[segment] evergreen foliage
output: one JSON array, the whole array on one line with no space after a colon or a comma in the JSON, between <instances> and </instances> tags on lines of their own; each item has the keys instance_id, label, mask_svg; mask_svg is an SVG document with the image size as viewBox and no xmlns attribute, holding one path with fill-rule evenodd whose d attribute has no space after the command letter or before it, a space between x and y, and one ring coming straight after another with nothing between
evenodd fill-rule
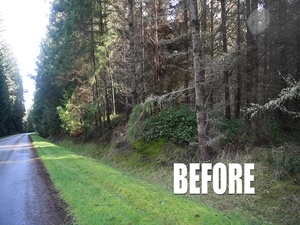
<instances>
[{"instance_id":1,"label":"evergreen foliage","mask_svg":"<svg viewBox=\"0 0 300 225\"><path fill-rule=\"evenodd\" d=\"M2 65L0 65L0 107L0 136L3 136L7 134L7 126L6 128L8 116L9 102L8 87L6 81L6 77L5 77Z\"/></svg>"},{"instance_id":2,"label":"evergreen foliage","mask_svg":"<svg viewBox=\"0 0 300 225\"><path fill-rule=\"evenodd\" d=\"M145 119L153 113L155 109L154 106L155 101L153 98L149 98L143 103L141 103L134 106L131 112L130 117L127 124L128 124L127 140L130 142L134 142L142 133L144 129L144 123Z\"/></svg>"},{"instance_id":3,"label":"evergreen foliage","mask_svg":"<svg viewBox=\"0 0 300 225\"><path fill-rule=\"evenodd\" d=\"M13 55L11 51L4 41L0 41L0 137L6 135L21 132L23 131L23 119L25 112L24 102L23 95L23 86L21 77L19 73L17 65Z\"/></svg>"}]
</instances>

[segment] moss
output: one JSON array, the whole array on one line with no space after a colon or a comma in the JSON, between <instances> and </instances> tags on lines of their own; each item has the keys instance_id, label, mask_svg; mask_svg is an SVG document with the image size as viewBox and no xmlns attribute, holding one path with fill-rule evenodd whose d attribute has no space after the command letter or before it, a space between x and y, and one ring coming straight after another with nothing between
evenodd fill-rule
<instances>
[{"instance_id":1,"label":"moss","mask_svg":"<svg viewBox=\"0 0 300 225\"><path fill-rule=\"evenodd\" d=\"M156 158L163 154L164 147L168 141L166 138L158 138L160 139L156 139L150 142L146 142L142 140L138 140L134 142L133 146L137 149L139 153L146 157L152 157Z\"/></svg>"}]
</instances>

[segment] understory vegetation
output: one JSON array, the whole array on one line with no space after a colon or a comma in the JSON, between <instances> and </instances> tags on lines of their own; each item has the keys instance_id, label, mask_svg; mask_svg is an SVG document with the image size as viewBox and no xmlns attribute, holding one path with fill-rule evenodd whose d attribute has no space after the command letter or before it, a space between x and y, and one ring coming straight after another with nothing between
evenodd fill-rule
<instances>
[{"instance_id":1,"label":"understory vegetation","mask_svg":"<svg viewBox=\"0 0 300 225\"><path fill-rule=\"evenodd\" d=\"M157 115L146 119L144 123L144 129L142 134L142 138L146 141L150 141L154 140L158 138L167 138L172 141L179 144L185 144L196 140L197 132L197 128L196 115L194 111L185 105L181 105L181 106L169 108L161 113L157 114Z\"/></svg>"}]
</instances>

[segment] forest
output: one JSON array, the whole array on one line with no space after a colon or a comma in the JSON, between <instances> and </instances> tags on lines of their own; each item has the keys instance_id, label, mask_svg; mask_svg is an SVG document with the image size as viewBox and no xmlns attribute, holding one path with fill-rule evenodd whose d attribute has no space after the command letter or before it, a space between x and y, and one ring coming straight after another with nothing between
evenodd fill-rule
<instances>
[{"instance_id":1,"label":"forest","mask_svg":"<svg viewBox=\"0 0 300 225\"><path fill-rule=\"evenodd\" d=\"M36 90L33 108L29 114L28 127L36 129L44 137L66 134L85 139L101 136L120 122L128 121L128 141L142 136L147 141L160 137L169 139L179 144L198 143L198 158L208 159L216 142L226 144L239 140L242 133L247 135L246 141L261 143L275 142L285 136L294 137L299 134L300 42L300 2L295 0L237 0L201 1L174 0L130 1L96 0L73 0L67 1L53 0L47 36L43 41L37 63Z\"/></svg>"},{"instance_id":2,"label":"forest","mask_svg":"<svg viewBox=\"0 0 300 225\"><path fill-rule=\"evenodd\" d=\"M30 139L54 182L70 205L71 215L88 222L82 224L92 224L97 217L111 223L117 219L125 224L131 224L134 215L142 221L149 219L149 224L162 216L162 224L192 224L179 220L182 212L192 221L205 219L213 225L212 218L221 223L223 216L230 225L242 218L254 224L299 224L300 168L300 0L86 0L52 0L46 36L41 43L36 65L34 104L23 119L25 113L21 78L13 55L3 40L0 45L0 136L26 131L35 132ZM188 164L197 163L218 164L252 163L255 177L250 184L255 186L255 194L249 195L227 193L220 195L214 194L177 196L169 192L173 187L173 166L177 163ZM215 208L220 214L210 209L207 219L202 212L190 211L203 204L207 207ZM155 212L150 219L143 216L147 210ZM127 200L124 212L119 208ZM158 185L162 194L155 195ZM171 207L167 214L164 207Z\"/></svg>"},{"instance_id":3,"label":"forest","mask_svg":"<svg viewBox=\"0 0 300 225\"><path fill-rule=\"evenodd\" d=\"M25 114L25 109L23 95L23 87L22 80L21 76L19 72L17 63L11 50L2 38L0 32L0 137L16 133L19 133L23 131L23 118Z\"/></svg>"}]
</instances>

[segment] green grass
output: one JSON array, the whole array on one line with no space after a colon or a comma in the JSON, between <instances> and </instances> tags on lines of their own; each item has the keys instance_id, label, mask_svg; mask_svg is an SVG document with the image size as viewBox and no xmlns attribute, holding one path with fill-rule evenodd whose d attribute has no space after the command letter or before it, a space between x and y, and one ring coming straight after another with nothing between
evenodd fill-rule
<instances>
[{"instance_id":1,"label":"green grass","mask_svg":"<svg viewBox=\"0 0 300 225\"><path fill-rule=\"evenodd\" d=\"M70 212L75 218L78 224L84 224L88 225L97 224L185 224L250 224L238 213L227 215L212 208L200 202L193 201L181 196L174 195L170 190L165 189L157 185L151 184L138 178L129 175L108 165L102 163L96 160L78 155L75 153L51 143L36 135L32 135L34 145L46 167L52 180L59 191L62 198L68 203Z\"/></svg>"},{"instance_id":2,"label":"green grass","mask_svg":"<svg viewBox=\"0 0 300 225\"><path fill-rule=\"evenodd\" d=\"M287 143L283 146L262 148L256 147L247 148L245 151L231 152L222 151L213 161L227 163L234 162L241 163L250 162L255 163L255 181L253 185L256 189L256 195L216 195L213 192L211 183L209 186L209 194L205 195L191 195L187 197L195 201L203 202L212 207L224 212L232 214L234 213L241 214L254 224L300 224L300 206L299 202L300 196L300 187L299 189L300 176L285 176L283 181L281 176L288 173L290 167L286 164L290 158L298 159L300 149L298 144ZM67 139L57 142L57 144L71 150L77 154L98 159L129 174L151 183L157 185L167 188L171 192L173 189L173 162L183 162L188 163L189 159L187 156L192 155L192 150L187 147L183 148L170 142L165 143L163 139L156 140L150 143L146 143L142 141L137 141L131 145L124 145L124 143L115 143L119 140L114 138L114 143L104 146L98 143L92 142L83 143L73 142ZM294 182L295 177L299 182ZM284 155L286 160L282 160ZM270 160L270 153L272 157Z\"/></svg>"}]
</instances>

